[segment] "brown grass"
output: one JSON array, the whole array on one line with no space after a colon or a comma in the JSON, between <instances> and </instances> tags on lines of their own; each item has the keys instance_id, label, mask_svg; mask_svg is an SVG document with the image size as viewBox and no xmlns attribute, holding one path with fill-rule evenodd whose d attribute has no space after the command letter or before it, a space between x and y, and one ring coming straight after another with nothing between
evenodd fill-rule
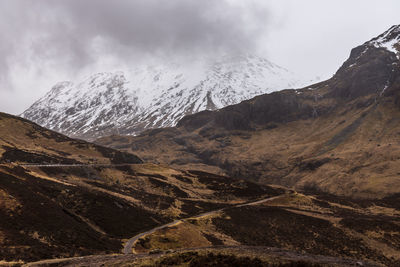
<instances>
[{"instance_id":1,"label":"brown grass","mask_svg":"<svg viewBox=\"0 0 400 267\"><path fill-rule=\"evenodd\" d=\"M180 168L195 167L203 170L208 166L236 177L250 179L270 184L278 184L299 189L311 186L330 193L361 198L371 198L382 197L400 192L400 126L399 121L400 111L389 101L383 105L358 108L351 108L351 103L347 106L338 107L334 112L317 118L295 121L283 124L278 123L276 128L268 129L257 129L253 131L228 131L221 129L209 129L202 134L202 128L190 133L178 128L173 136L169 135L167 130L150 136L145 134L137 137L122 137L114 136L100 139L99 143L113 147L118 147L137 154L141 157L150 161L172 164ZM185 140L185 147L178 140ZM132 147L138 148L133 151Z\"/></svg>"},{"instance_id":2,"label":"brown grass","mask_svg":"<svg viewBox=\"0 0 400 267\"><path fill-rule=\"evenodd\" d=\"M11 195L5 191L0 189L0 210L6 211L8 213L17 211L17 209L21 207L21 205L16 198Z\"/></svg>"},{"instance_id":3,"label":"brown grass","mask_svg":"<svg viewBox=\"0 0 400 267\"><path fill-rule=\"evenodd\" d=\"M392 213L392 209L386 208L378 209L376 205L369 207L380 210L372 214L368 209L359 206L355 203L349 202L350 206L324 200L318 196L311 196L293 192L256 206L229 209L225 212L208 217L204 217L196 219L190 219L183 223L155 232L136 244L137 251L146 252L157 249L163 250L205 245L202 240L206 239L212 243L213 238L220 240L223 245L252 245L271 246L329 256L338 255L358 259L367 259L380 262L386 265L394 266L400 261L398 248L392 246L396 243L398 232L395 226L398 222L399 216ZM363 223L357 223L353 226L343 222L350 220L368 220L370 225L365 231L355 227L362 227ZM383 229L379 228L383 215L388 225ZM199 242L190 243L187 239ZM391 240L388 235L392 236Z\"/></svg>"}]
</instances>

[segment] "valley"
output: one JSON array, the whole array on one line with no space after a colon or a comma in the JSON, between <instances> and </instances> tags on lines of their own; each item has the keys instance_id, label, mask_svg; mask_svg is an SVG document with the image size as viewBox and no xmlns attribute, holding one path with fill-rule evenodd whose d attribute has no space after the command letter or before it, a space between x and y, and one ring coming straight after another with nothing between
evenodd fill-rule
<instances>
[{"instance_id":1,"label":"valley","mask_svg":"<svg viewBox=\"0 0 400 267\"><path fill-rule=\"evenodd\" d=\"M366 266L396 265L399 259L397 253L399 216L396 196L361 202L316 191L299 193L294 190L190 169L185 170L172 168L164 164L145 163L135 155L71 139L14 116L1 113L3 151L0 168L0 185L2 198L0 227L1 239L1 256L3 263L17 265L33 262L27 266L42 266L44 259L65 258L48 261L67 265L77 260L85 265L85 260L103 262L120 266L126 264L163 260L182 261L188 253L204 260L248 261L252 259L266 263L309 264L345 264L341 257L365 262ZM353 224L354 220L365 221L374 226L365 229ZM20 125L11 132L7 132L12 125ZM317 257L313 255L336 256L332 258ZM166 250L172 255L163 255ZM339 235L345 242L339 241ZM300 251L307 254L295 254Z\"/></svg>"},{"instance_id":2,"label":"valley","mask_svg":"<svg viewBox=\"0 0 400 267\"><path fill-rule=\"evenodd\" d=\"M126 79L121 75L101 74L75 87L70 84L60 84L23 116L33 118L44 126L16 116L0 112L0 266L400 266L400 26L393 26L389 30L352 50L350 56L331 79L298 89L288 89L262 94L246 76L257 67L287 71L259 58L242 58L229 76L230 64L214 65L211 76L216 79L203 81L197 94L189 90L188 98L177 98L181 89L178 84L166 93L161 89L159 97L186 104L172 107L167 103L161 116L152 105L142 107L147 113L138 119L132 111L139 100L128 101L124 89ZM222 87L208 86L216 81L222 84L236 83L245 75L242 89L250 94L242 97L230 86L233 99L210 94L212 88L220 88L213 93L227 92ZM107 105L112 98L128 109L120 111ZM172 81L186 79L172 71ZM94 91L81 90L88 83ZM216 99L228 99L218 107ZM109 77L113 86L106 85ZM171 114L173 107L180 112ZM70 94L69 101L61 101ZM95 143L73 138L84 138ZM88 104L90 108L78 110ZM93 114L104 115L96 119Z\"/></svg>"}]
</instances>

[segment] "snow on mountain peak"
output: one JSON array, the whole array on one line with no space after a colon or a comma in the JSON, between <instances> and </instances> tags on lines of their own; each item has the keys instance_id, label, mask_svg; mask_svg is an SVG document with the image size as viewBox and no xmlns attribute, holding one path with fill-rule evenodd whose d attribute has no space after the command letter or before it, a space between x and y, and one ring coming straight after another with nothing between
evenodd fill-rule
<instances>
[{"instance_id":1,"label":"snow on mountain peak","mask_svg":"<svg viewBox=\"0 0 400 267\"><path fill-rule=\"evenodd\" d=\"M258 95L283 89L299 87L305 85L290 72L263 58L251 55L244 55L232 57L223 57L219 60L202 64L194 64L190 67L173 63L154 66L144 66L122 71L97 73L78 83L66 82L58 83L44 97L40 99L24 112L22 116L48 128L76 137L92 140L102 136L114 134L137 134L149 128L174 126L183 116L208 109L213 110L229 105L235 104Z\"/></svg>"},{"instance_id":2,"label":"snow on mountain peak","mask_svg":"<svg viewBox=\"0 0 400 267\"><path fill-rule=\"evenodd\" d=\"M395 53L400 60L400 25L396 25L394 26L393 26L388 30L382 34L368 42L369 44L373 45L378 48L380 47L385 48L389 51Z\"/></svg>"}]
</instances>

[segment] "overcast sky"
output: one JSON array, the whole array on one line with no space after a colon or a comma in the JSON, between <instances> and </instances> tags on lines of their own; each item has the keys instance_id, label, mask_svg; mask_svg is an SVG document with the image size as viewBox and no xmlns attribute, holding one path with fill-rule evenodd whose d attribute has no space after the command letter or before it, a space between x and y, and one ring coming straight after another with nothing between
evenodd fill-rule
<instances>
[{"instance_id":1,"label":"overcast sky","mask_svg":"<svg viewBox=\"0 0 400 267\"><path fill-rule=\"evenodd\" d=\"M316 76L331 77L349 55L351 49L380 34L394 24L400 24L400 0L205 0L36 0L0 0L0 111L19 114L47 92L58 81L75 80L100 71L112 71L159 60L178 60L182 62L189 62L199 58L233 54L250 53L262 56L298 74L312 78Z\"/></svg>"}]
</instances>

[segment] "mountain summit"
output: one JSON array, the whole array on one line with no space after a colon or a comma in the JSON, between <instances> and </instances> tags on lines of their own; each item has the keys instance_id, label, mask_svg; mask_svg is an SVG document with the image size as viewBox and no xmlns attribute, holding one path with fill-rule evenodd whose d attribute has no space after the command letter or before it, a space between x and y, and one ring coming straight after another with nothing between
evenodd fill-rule
<instances>
[{"instance_id":1,"label":"mountain summit","mask_svg":"<svg viewBox=\"0 0 400 267\"><path fill-rule=\"evenodd\" d=\"M91 140L102 136L114 134L122 134L135 135L147 129L153 128L174 126L183 116L205 110L213 110L241 102L257 95L283 89L298 87L305 83L297 79L293 73L263 58L249 55L232 57L224 57L217 61L195 69L189 69L176 64L152 66L148 66L123 72L106 72L93 75L81 82L76 83L68 82L63 82L56 85L42 98L25 111L22 116L43 126L71 136Z\"/></svg>"},{"instance_id":2,"label":"mountain summit","mask_svg":"<svg viewBox=\"0 0 400 267\"><path fill-rule=\"evenodd\" d=\"M399 52L400 54L400 25L394 25L388 30L382 34L368 42L367 43L367 44L372 45L376 47L382 47L396 54L399 59L400 59Z\"/></svg>"}]
</instances>

